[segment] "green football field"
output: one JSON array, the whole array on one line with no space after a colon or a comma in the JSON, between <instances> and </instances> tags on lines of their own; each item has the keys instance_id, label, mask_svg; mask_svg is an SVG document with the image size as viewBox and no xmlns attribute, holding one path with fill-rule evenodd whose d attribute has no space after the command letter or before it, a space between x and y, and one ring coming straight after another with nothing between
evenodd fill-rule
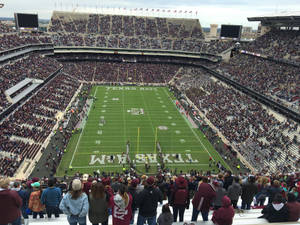
<instances>
[{"instance_id":1,"label":"green football field","mask_svg":"<svg viewBox=\"0 0 300 225\"><path fill-rule=\"evenodd\" d=\"M174 97L167 87L153 87L95 86L92 91L91 95L95 98L88 112L88 119L82 123L82 131L74 134L71 139L57 172L58 177L64 175L67 168L68 174L72 174L78 171L82 173L91 173L94 171L103 171L110 172L117 171L121 172L124 167L129 168L126 158L126 154L127 150L126 143L129 142L129 156L131 160L135 160L136 167L139 172L145 173L145 165L147 162L150 166L148 173L155 173L157 170L157 164L161 162L157 148L156 143L159 142L163 154L163 158L166 168L181 170L185 172L192 169L210 170L214 169L217 171L215 166L209 167L209 161L210 155L215 161L219 161L228 168L220 156L214 149L199 129L193 127L190 121L179 110L176 106Z\"/></svg>"}]
</instances>

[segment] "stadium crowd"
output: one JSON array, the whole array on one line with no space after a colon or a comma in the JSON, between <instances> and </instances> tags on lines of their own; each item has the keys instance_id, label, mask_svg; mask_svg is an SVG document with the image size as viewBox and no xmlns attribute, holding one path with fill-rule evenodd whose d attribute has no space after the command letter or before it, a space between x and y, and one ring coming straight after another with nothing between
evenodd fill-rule
<instances>
[{"instance_id":1,"label":"stadium crowd","mask_svg":"<svg viewBox=\"0 0 300 225\"><path fill-rule=\"evenodd\" d=\"M71 77L65 74L60 73L44 87L39 91L28 101L20 107L6 119L0 123L0 132L1 136L0 147L1 152L6 152L13 155L18 161L23 161L25 158L33 160L37 153L41 150L41 146L49 135L57 121L56 115L58 111L64 111L71 100L74 94L79 87L79 83ZM5 156L0 158L6 162L7 166L3 168L2 174L8 176L12 176L11 169L15 172L18 167L13 160Z\"/></svg>"},{"instance_id":2,"label":"stadium crowd","mask_svg":"<svg viewBox=\"0 0 300 225\"><path fill-rule=\"evenodd\" d=\"M172 50L198 52L202 52L216 54L220 53L234 45L233 42L225 42L221 41L206 43L200 25L196 20L188 19L182 19L154 18L130 16L108 15L103 15L89 14L88 17L78 14L76 16L65 13L64 15L59 15L53 14L51 20L49 31L51 33L54 44L60 46L85 46L115 48L146 49Z\"/></svg>"},{"instance_id":3,"label":"stadium crowd","mask_svg":"<svg viewBox=\"0 0 300 225\"><path fill-rule=\"evenodd\" d=\"M0 88L0 112L6 108L11 104L7 100L5 93L5 91L12 87L26 78L34 78L44 80L59 68L60 64L54 59L47 57L45 57L41 54L35 53L33 54L29 54L19 59L11 61L3 65L0 65L0 71L1 75L0 79L1 83Z\"/></svg>"},{"instance_id":4,"label":"stadium crowd","mask_svg":"<svg viewBox=\"0 0 300 225\"><path fill-rule=\"evenodd\" d=\"M282 59L299 62L300 61L299 54L300 33L299 30L284 30L272 29L272 30L263 35L259 37L254 41L249 44L243 45L242 49L252 52L270 56L276 59Z\"/></svg>"},{"instance_id":5,"label":"stadium crowd","mask_svg":"<svg viewBox=\"0 0 300 225\"><path fill-rule=\"evenodd\" d=\"M92 62L84 62L68 63L64 63L64 71L65 71L80 80L87 81L108 82L112 82L116 83L121 82L129 82L152 83L166 83L171 80L178 70L179 70L180 66L175 65L147 63L135 63L125 62L121 63L107 62L99 62L96 61Z\"/></svg>"},{"instance_id":6,"label":"stadium crowd","mask_svg":"<svg viewBox=\"0 0 300 225\"><path fill-rule=\"evenodd\" d=\"M21 47L26 45L37 44L51 44L52 42L51 37L44 34L32 33L7 33L1 34L1 31L0 33L0 51L3 51L11 49L18 47Z\"/></svg>"},{"instance_id":7,"label":"stadium crowd","mask_svg":"<svg viewBox=\"0 0 300 225\"><path fill-rule=\"evenodd\" d=\"M46 178L40 179L36 177L26 180L10 180L6 178L0 178L0 224L12 223L16 225L21 224L21 215L27 225L29 221L29 214L34 220L38 216L43 219L45 213L49 219L53 216L59 217L61 213L67 214L67 219L70 225L74 223L86 224L87 217L92 224L107 224L110 216L114 225L127 224L134 224L135 214L137 214L137 225L143 225L147 221L149 225L160 224L172 224L172 222L180 221L197 221L200 212L203 220L208 221L209 212L213 211L211 220L216 224L233 224L235 211L240 213L244 210L251 210L251 208L263 208L261 217L271 222L297 221L300 216L300 179L299 174L274 174L267 176L260 174L255 175L247 174L240 174L234 175L229 171L221 172L217 175L207 176L198 171L191 170L189 174L171 174L165 171L154 176L138 175L134 171L122 173L94 173L94 176L77 173L70 181L53 178ZM162 212L158 217L157 212L158 203L162 204L163 200L167 200L167 204L162 207ZM184 216L185 212L191 205L193 209L192 217L188 219ZM241 204L237 204L241 198Z\"/></svg>"},{"instance_id":8,"label":"stadium crowd","mask_svg":"<svg viewBox=\"0 0 300 225\"><path fill-rule=\"evenodd\" d=\"M296 104L300 95L298 84L300 83L300 79L298 75L300 71L300 69L297 67L264 59L260 57L256 57L248 55L242 54L238 54L232 58L228 63L221 63L219 67L219 71L222 71L223 75L232 79L240 84L260 93L274 98L281 103L290 107L299 112L299 102ZM293 101L296 105L292 105Z\"/></svg>"},{"instance_id":9,"label":"stadium crowd","mask_svg":"<svg viewBox=\"0 0 300 225\"><path fill-rule=\"evenodd\" d=\"M4 51L12 49L19 47L22 47L27 45L38 44L51 44L53 43L51 38L48 34L44 33L32 32L17 32L5 24L1 22L0 23L0 55L4 55Z\"/></svg>"},{"instance_id":10,"label":"stadium crowd","mask_svg":"<svg viewBox=\"0 0 300 225\"><path fill-rule=\"evenodd\" d=\"M300 158L299 160L298 124L290 120L281 121L259 103L255 101L248 96L239 92L231 87L226 86L225 84L215 80L208 74L201 69L186 67L178 73L176 83L179 88L205 115L208 120L223 134L230 144L235 145L243 156L259 171L264 169L271 170L293 171L299 166ZM252 151L248 150L252 146Z\"/></svg>"}]
</instances>

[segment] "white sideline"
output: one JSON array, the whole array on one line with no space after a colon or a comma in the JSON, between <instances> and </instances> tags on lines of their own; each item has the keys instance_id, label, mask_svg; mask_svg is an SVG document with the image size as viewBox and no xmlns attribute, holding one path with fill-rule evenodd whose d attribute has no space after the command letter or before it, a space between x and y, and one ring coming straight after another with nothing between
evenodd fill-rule
<instances>
[{"instance_id":1,"label":"white sideline","mask_svg":"<svg viewBox=\"0 0 300 225\"><path fill-rule=\"evenodd\" d=\"M79 137L74 151L69 165L69 169L71 167L75 156L78 149L79 144L83 133L86 125L86 124L85 122L84 128L83 128ZM97 85L96 90L93 96L94 97L95 97L98 90L98 86ZM92 105L90 105L88 113L88 117L90 112L90 111L92 107Z\"/></svg>"}]
</instances>

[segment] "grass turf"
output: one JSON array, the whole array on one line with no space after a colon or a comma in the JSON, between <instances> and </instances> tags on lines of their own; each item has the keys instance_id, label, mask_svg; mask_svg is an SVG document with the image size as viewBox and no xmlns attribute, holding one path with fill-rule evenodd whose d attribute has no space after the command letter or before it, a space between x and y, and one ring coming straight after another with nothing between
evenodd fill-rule
<instances>
[{"instance_id":1,"label":"grass turf","mask_svg":"<svg viewBox=\"0 0 300 225\"><path fill-rule=\"evenodd\" d=\"M192 169L203 170L217 170L215 166L209 167L209 160L210 156L216 161L220 161L225 167L229 168L202 133L199 129L193 128L191 124L184 115L179 112L174 102L174 97L166 87L127 87L95 86L92 91L91 95L96 97L88 113L88 117L86 123L84 123L82 132L74 134L70 140L65 154L61 162L56 175L61 176L65 174L65 170L68 169L67 175L73 174L78 171L82 173L91 173L96 170L110 172L116 171L121 172L123 167L122 163L118 157L122 157L122 153L126 151L126 142L130 141L130 150L129 154L132 160L136 157L136 154L145 154L140 156L140 160L136 164L139 171L145 173L145 164L143 159L148 153L148 160L150 164L149 174L157 172L157 162L149 160L156 153L155 143L157 139L160 143L163 154L170 154L165 164L167 168L181 170L186 172ZM111 154L115 156L115 160L111 163L110 159ZM99 160L91 164L91 162L99 157ZM175 154L179 154L179 158L176 159ZM193 161L190 160L189 155L190 155ZM125 163L127 169L129 165Z\"/></svg>"}]
</instances>

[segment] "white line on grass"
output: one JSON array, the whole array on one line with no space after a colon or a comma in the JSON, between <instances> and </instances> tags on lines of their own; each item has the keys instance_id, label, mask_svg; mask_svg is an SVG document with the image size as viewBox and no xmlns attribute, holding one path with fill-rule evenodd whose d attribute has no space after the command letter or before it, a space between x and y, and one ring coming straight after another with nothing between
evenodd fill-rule
<instances>
[{"instance_id":1,"label":"white line on grass","mask_svg":"<svg viewBox=\"0 0 300 225\"><path fill-rule=\"evenodd\" d=\"M87 122L86 120L84 126L84 127L79 137L74 151L72 156L71 161L69 165L69 167L71 167L76 153L78 149L79 144L83 133L85 129ZM93 97L95 97L98 90L98 86L97 85L96 90ZM89 116L92 106L93 105L91 105L88 112L88 116ZM94 105L94 102L93 103Z\"/></svg>"},{"instance_id":2,"label":"white line on grass","mask_svg":"<svg viewBox=\"0 0 300 225\"><path fill-rule=\"evenodd\" d=\"M146 113L147 117L150 122L152 126L153 135L155 135L155 130L154 125L152 119L150 115L150 113ZM143 94L143 92L140 92L142 96L143 100L143 105L144 103L145 109L148 111L146 112L150 112L148 110L147 104L145 100L145 98Z\"/></svg>"},{"instance_id":3,"label":"white line on grass","mask_svg":"<svg viewBox=\"0 0 300 225\"><path fill-rule=\"evenodd\" d=\"M125 103L124 105L125 100L124 89L122 92L122 98L123 96L122 102L123 110L122 115L123 113L123 119L124 133L123 137L124 139L124 145L125 143L127 138L126 131L126 127L125 112Z\"/></svg>"}]
</instances>

